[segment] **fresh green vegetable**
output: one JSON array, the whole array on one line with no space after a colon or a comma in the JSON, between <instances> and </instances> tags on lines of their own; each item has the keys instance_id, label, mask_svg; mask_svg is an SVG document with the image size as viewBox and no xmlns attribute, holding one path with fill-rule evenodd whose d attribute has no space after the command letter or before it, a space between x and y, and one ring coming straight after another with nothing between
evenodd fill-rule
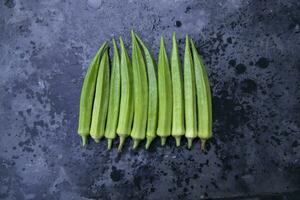
<instances>
[{"instance_id":1,"label":"fresh green vegetable","mask_svg":"<svg viewBox=\"0 0 300 200\"><path fill-rule=\"evenodd\" d=\"M136 37L138 40L143 49L143 50L145 57L147 67L148 83L148 100L149 98L148 107L148 114L146 135L147 141L145 147L147 150L149 147L153 140L156 136L157 124L157 120L158 114L157 116L158 108L158 93L157 84L156 65L154 59L150 52L142 40L136 35Z\"/></svg>"},{"instance_id":2,"label":"fresh green vegetable","mask_svg":"<svg viewBox=\"0 0 300 200\"><path fill-rule=\"evenodd\" d=\"M188 141L188 148L191 148L193 139L197 137L197 125L196 100L195 75L194 70L193 61L190 48L190 43L188 35L186 37L186 42L184 60L184 80L185 108L185 119L186 131L185 135Z\"/></svg>"},{"instance_id":3,"label":"fresh green vegetable","mask_svg":"<svg viewBox=\"0 0 300 200\"><path fill-rule=\"evenodd\" d=\"M120 139L118 149L120 152L124 144L126 137L130 135L132 123L133 115L133 84L131 66L130 60L123 41L121 37L120 36L121 56L121 61L120 65L121 71L121 92L120 107L119 118L118 122L117 133Z\"/></svg>"},{"instance_id":4,"label":"fresh green vegetable","mask_svg":"<svg viewBox=\"0 0 300 200\"><path fill-rule=\"evenodd\" d=\"M184 120L184 108L183 87L182 77L181 73L180 60L178 52L178 48L176 40L176 35L174 32L173 35L172 40L173 44L171 56L171 73L172 77L173 99L173 104L172 131L172 135L175 139L176 141L176 146L180 146L180 142L181 138L185 133Z\"/></svg>"},{"instance_id":5,"label":"fresh green vegetable","mask_svg":"<svg viewBox=\"0 0 300 200\"><path fill-rule=\"evenodd\" d=\"M104 136L105 130L105 123L107 115L108 104L109 98L109 74L110 76L109 67L109 61L108 50L106 50L100 62L97 79L96 86L95 96L93 108L92 119L90 130L90 134L93 139L98 143L100 139Z\"/></svg>"},{"instance_id":6,"label":"fresh green vegetable","mask_svg":"<svg viewBox=\"0 0 300 200\"><path fill-rule=\"evenodd\" d=\"M133 145L133 149L136 149L140 141L145 138L146 130L147 117L148 101L148 90L147 75L146 68L143 56L135 35L133 31L131 31L132 43L132 61L133 77L133 81L134 101L133 99L134 105L134 112L133 125L131 133L132 138L134 143Z\"/></svg>"},{"instance_id":7,"label":"fresh green vegetable","mask_svg":"<svg viewBox=\"0 0 300 200\"><path fill-rule=\"evenodd\" d=\"M212 137L212 110L211 93L208 76L202 59L200 55L198 53L193 41L191 39L191 43L194 63L195 71L196 88L197 92L197 96L198 118L198 136L201 140L201 149L204 150L205 148L205 144L208 139Z\"/></svg>"},{"instance_id":8,"label":"fresh green vegetable","mask_svg":"<svg viewBox=\"0 0 300 200\"><path fill-rule=\"evenodd\" d=\"M211 92L207 73L204 66L203 61L196 48L194 43L187 35L185 48L183 74L181 70L181 64L177 42L175 33L173 33L172 40L172 47L170 64L166 50L163 36L160 40L160 47L157 67L152 55L142 40L131 30L132 44L132 61L129 57L122 38L120 36L120 54L115 40L113 39L114 54L112 59L111 76L110 75L110 64L108 46L106 42L102 45L91 62L84 80L80 100L78 134L81 136L83 145L86 145L89 134L97 143L104 135L107 139L107 148L111 149L113 141L117 134L120 139L118 149L120 152L129 134L133 140L133 149L137 148L140 142L146 137L147 141L145 146L147 150L157 134L161 141L161 146L165 145L168 136L172 135L175 138L176 146L180 146L182 136L185 135L188 141L188 148L191 148L194 138L199 137L201 141L201 149L204 150L206 141L212 137L212 111Z\"/></svg>"},{"instance_id":9,"label":"fresh green vegetable","mask_svg":"<svg viewBox=\"0 0 300 200\"><path fill-rule=\"evenodd\" d=\"M165 145L166 142L166 138L171 134L172 112L172 85L171 76L167 54L165 49L164 40L162 36L160 42L160 47L158 61L158 91L159 101L158 122L157 135L161 137L161 146Z\"/></svg>"},{"instance_id":10,"label":"fresh green vegetable","mask_svg":"<svg viewBox=\"0 0 300 200\"><path fill-rule=\"evenodd\" d=\"M113 38L113 43L114 51L112 63L112 70L110 82L110 87L109 102L107 119L105 133L105 137L107 138L108 144L107 148L110 150L112 145L113 140L116 136L116 132L118 121L120 102L120 92L121 82L120 65L120 61L117 44L116 43L114 39Z\"/></svg>"},{"instance_id":11,"label":"fresh green vegetable","mask_svg":"<svg viewBox=\"0 0 300 200\"><path fill-rule=\"evenodd\" d=\"M78 134L82 137L82 141L83 147L87 142L87 138L90 133L90 128L92 116L92 111L94 99L94 96L96 85L97 76L101 59L103 54L107 50L108 46L106 42L100 47L100 48L93 59L89 67L84 80L81 93L80 102L79 120L78 127Z\"/></svg>"}]
</instances>

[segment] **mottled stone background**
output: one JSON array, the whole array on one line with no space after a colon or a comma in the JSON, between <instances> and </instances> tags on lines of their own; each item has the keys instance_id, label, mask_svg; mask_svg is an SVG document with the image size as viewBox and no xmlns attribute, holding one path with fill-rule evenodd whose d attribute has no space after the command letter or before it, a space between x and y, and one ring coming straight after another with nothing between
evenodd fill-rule
<instances>
[{"instance_id":1,"label":"mottled stone background","mask_svg":"<svg viewBox=\"0 0 300 200\"><path fill-rule=\"evenodd\" d=\"M0 199L10 200L19 199L158 199L242 198L255 200L262 199L300 199L300 33L300 2L296 0L189 0L53 0L1 0L0 5L0 185ZM180 40L180 47L182 51L185 33L191 34L205 60L213 90L214 138L208 143L207 153L200 153L198 140L190 151L186 149L186 141L181 148L175 148L174 141L170 139L166 147L162 148L157 140L149 152L141 148L137 151L132 151L129 139L123 152L118 154L115 147L112 151L106 151L106 140L97 145L92 142L86 148L82 148L77 133L78 109L81 86L88 64L100 45L113 37L123 36L127 45L130 44L130 31L133 27L157 55L160 35L165 34L168 49L170 50L171 32L176 31Z\"/></svg>"}]
</instances>

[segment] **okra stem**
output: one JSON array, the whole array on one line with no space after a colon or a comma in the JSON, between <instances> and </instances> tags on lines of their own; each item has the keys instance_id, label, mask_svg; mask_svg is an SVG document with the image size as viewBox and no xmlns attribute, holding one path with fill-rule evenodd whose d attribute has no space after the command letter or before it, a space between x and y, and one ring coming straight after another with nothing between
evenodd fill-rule
<instances>
[{"instance_id":1,"label":"okra stem","mask_svg":"<svg viewBox=\"0 0 300 200\"><path fill-rule=\"evenodd\" d=\"M97 144L104 135L105 131L105 123L107 115L108 104L109 98L109 74L110 76L109 67L109 61L108 50L106 50L100 63L97 80L96 87L94 103L93 107L92 120L91 124L90 133L91 136L95 141Z\"/></svg>"},{"instance_id":2,"label":"okra stem","mask_svg":"<svg viewBox=\"0 0 300 200\"><path fill-rule=\"evenodd\" d=\"M133 115L133 85L132 76L131 65L130 60L123 41L121 37L120 36L121 56L121 61L120 65L121 71L121 90L120 109L118 122L117 133L120 139L118 149L120 152L124 144L126 137L130 135L132 123Z\"/></svg>"},{"instance_id":3,"label":"okra stem","mask_svg":"<svg viewBox=\"0 0 300 200\"><path fill-rule=\"evenodd\" d=\"M146 143L145 148L148 149L153 140L156 136L158 112L158 95L157 82L156 65L152 55L142 40L135 34L137 39L138 39L139 44L142 46L145 57L147 67L148 83L148 101L149 99L148 106L147 126L146 133L146 139L147 139Z\"/></svg>"},{"instance_id":4,"label":"okra stem","mask_svg":"<svg viewBox=\"0 0 300 200\"><path fill-rule=\"evenodd\" d=\"M175 139L176 143L176 146L180 146L180 144L181 136L185 134L184 119L184 108L183 87L182 77L181 73L180 60L178 52L178 48L176 40L176 35L177 34L173 33L172 42L173 43L171 57L171 71L172 77L173 99L173 106L172 131L172 135Z\"/></svg>"},{"instance_id":5,"label":"okra stem","mask_svg":"<svg viewBox=\"0 0 300 200\"><path fill-rule=\"evenodd\" d=\"M212 137L212 112L211 91L208 76L206 71L205 68L203 61L196 48L193 41L191 39L191 43L194 63L195 72L196 88L197 93L198 127L198 137L200 138L201 142L201 150L205 150L205 144L208 139Z\"/></svg>"},{"instance_id":6,"label":"okra stem","mask_svg":"<svg viewBox=\"0 0 300 200\"><path fill-rule=\"evenodd\" d=\"M184 80L185 108L185 119L186 131L185 135L188 141L188 146L189 150L191 148L193 139L197 137L197 126L196 122L197 122L196 106L195 77L194 69L193 65L193 61L190 48L190 43L188 35L186 37L185 55L184 58Z\"/></svg>"},{"instance_id":7,"label":"okra stem","mask_svg":"<svg viewBox=\"0 0 300 200\"><path fill-rule=\"evenodd\" d=\"M89 67L84 80L81 93L80 100L79 120L78 127L78 133L81 137L83 146L86 145L87 141L87 137L90 133L90 128L92 117L92 111L94 99L98 70L99 70L100 61L104 52L105 52L108 47L106 41L100 48L93 59Z\"/></svg>"},{"instance_id":8,"label":"okra stem","mask_svg":"<svg viewBox=\"0 0 300 200\"><path fill-rule=\"evenodd\" d=\"M161 146L165 145L166 141L166 138L171 135L172 113L172 85L171 76L168 58L165 48L164 41L163 37L161 37L160 43L160 47L158 61L158 89L159 103L158 120L157 135L161 137Z\"/></svg>"},{"instance_id":9,"label":"okra stem","mask_svg":"<svg viewBox=\"0 0 300 200\"><path fill-rule=\"evenodd\" d=\"M120 102L120 90L121 84L120 65L120 61L117 44L116 43L114 39L113 38L114 56L113 54L112 66L112 70L110 84L110 88L108 112L106 126L105 132L105 136L107 139L108 145L107 147L110 151L112 144L113 140L116 136L116 132L118 121Z\"/></svg>"}]
</instances>

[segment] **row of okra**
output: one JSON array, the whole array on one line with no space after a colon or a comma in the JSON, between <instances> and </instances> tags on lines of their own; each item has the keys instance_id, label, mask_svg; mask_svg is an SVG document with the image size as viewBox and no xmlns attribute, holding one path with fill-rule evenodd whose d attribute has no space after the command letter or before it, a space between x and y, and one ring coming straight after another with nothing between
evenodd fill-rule
<instances>
[{"instance_id":1,"label":"row of okra","mask_svg":"<svg viewBox=\"0 0 300 200\"><path fill-rule=\"evenodd\" d=\"M81 91L78 132L82 139L83 146L85 145L89 136L97 142L104 137L107 139L108 149L111 149L114 140L118 135L119 139L118 150L121 150L127 137L131 137L133 141L133 149L136 149L141 141L146 139L146 143L145 148L148 149L155 137L159 136L161 141L161 145L165 145L168 136L172 136L176 142L176 146L180 146L180 143L183 136L187 138L188 144L188 148L191 148L194 139L199 137L201 141L201 149L205 149L205 141L212 137L212 115L211 92L207 73L204 66L203 61L197 50L193 41L187 34L186 38L183 62L183 68L180 57L175 33L173 33L171 54L169 59L165 46L163 36L160 40L160 46L157 64L147 46L137 34L131 31L132 45L132 53L130 58L121 37L119 39L120 49L114 39L112 40L113 48L112 62L110 60L108 43L106 42L102 45L96 54L91 63L86 74Z\"/></svg>"}]
</instances>

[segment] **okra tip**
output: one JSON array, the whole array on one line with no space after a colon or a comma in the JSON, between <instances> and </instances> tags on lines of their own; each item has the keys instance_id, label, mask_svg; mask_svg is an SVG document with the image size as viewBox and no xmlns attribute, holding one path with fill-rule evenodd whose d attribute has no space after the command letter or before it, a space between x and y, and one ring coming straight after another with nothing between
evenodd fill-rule
<instances>
[{"instance_id":1,"label":"okra tip","mask_svg":"<svg viewBox=\"0 0 300 200\"><path fill-rule=\"evenodd\" d=\"M161 137L161 146L163 146L167 143L166 142L167 137Z\"/></svg>"},{"instance_id":2,"label":"okra tip","mask_svg":"<svg viewBox=\"0 0 300 200\"><path fill-rule=\"evenodd\" d=\"M116 46L116 42L114 37L112 38L113 46L115 47Z\"/></svg>"},{"instance_id":3,"label":"okra tip","mask_svg":"<svg viewBox=\"0 0 300 200\"><path fill-rule=\"evenodd\" d=\"M176 146L177 147L179 147L181 142L181 136L175 136Z\"/></svg>"},{"instance_id":4,"label":"okra tip","mask_svg":"<svg viewBox=\"0 0 300 200\"><path fill-rule=\"evenodd\" d=\"M83 135L81 136L82 140L82 146L85 146L87 143L87 136L85 135Z\"/></svg>"},{"instance_id":5,"label":"okra tip","mask_svg":"<svg viewBox=\"0 0 300 200\"><path fill-rule=\"evenodd\" d=\"M200 147L202 152L206 151L205 150L206 140L205 139L201 139L201 147Z\"/></svg>"},{"instance_id":6,"label":"okra tip","mask_svg":"<svg viewBox=\"0 0 300 200\"><path fill-rule=\"evenodd\" d=\"M134 36L135 34L133 29L131 29L131 36Z\"/></svg>"},{"instance_id":7,"label":"okra tip","mask_svg":"<svg viewBox=\"0 0 300 200\"><path fill-rule=\"evenodd\" d=\"M188 142L188 149L191 149L192 146L193 138L187 138Z\"/></svg>"},{"instance_id":8,"label":"okra tip","mask_svg":"<svg viewBox=\"0 0 300 200\"><path fill-rule=\"evenodd\" d=\"M122 49L124 47L124 43L122 37L120 35L119 39L121 47Z\"/></svg>"},{"instance_id":9,"label":"okra tip","mask_svg":"<svg viewBox=\"0 0 300 200\"><path fill-rule=\"evenodd\" d=\"M113 139L108 138L107 141L107 149L110 150L111 150Z\"/></svg>"},{"instance_id":10,"label":"okra tip","mask_svg":"<svg viewBox=\"0 0 300 200\"><path fill-rule=\"evenodd\" d=\"M172 35L172 39L174 43L174 39L176 42L176 32L173 32Z\"/></svg>"},{"instance_id":11,"label":"okra tip","mask_svg":"<svg viewBox=\"0 0 300 200\"><path fill-rule=\"evenodd\" d=\"M131 30L131 34L132 42L136 42L136 36L133 30Z\"/></svg>"},{"instance_id":12,"label":"okra tip","mask_svg":"<svg viewBox=\"0 0 300 200\"><path fill-rule=\"evenodd\" d=\"M150 146L154 138L155 137L147 137L147 139L145 147L147 149L149 149Z\"/></svg>"},{"instance_id":13,"label":"okra tip","mask_svg":"<svg viewBox=\"0 0 300 200\"><path fill-rule=\"evenodd\" d=\"M97 138L93 138L96 143L99 143L100 141L101 140Z\"/></svg>"},{"instance_id":14,"label":"okra tip","mask_svg":"<svg viewBox=\"0 0 300 200\"><path fill-rule=\"evenodd\" d=\"M134 139L133 142L133 149L135 150L138 146L140 142L140 140L138 139Z\"/></svg>"},{"instance_id":15,"label":"okra tip","mask_svg":"<svg viewBox=\"0 0 300 200\"><path fill-rule=\"evenodd\" d=\"M190 41L192 48L195 46L193 39L190 39Z\"/></svg>"},{"instance_id":16,"label":"okra tip","mask_svg":"<svg viewBox=\"0 0 300 200\"><path fill-rule=\"evenodd\" d=\"M160 45L163 46L164 46L164 39L163 34L160 38Z\"/></svg>"},{"instance_id":17,"label":"okra tip","mask_svg":"<svg viewBox=\"0 0 300 200\"><path fill-rule=\"evenodd\" d=\"M120 152L122 149L125 142L126 137L122 136L119 136L120 142L119 140L118 151Z\"/></svg>"},{"instance_id":18,"label":"okra tip","mask_svg":"<svg viewBox=\"0 0 300 200\"><path fill-rule=\"evenodd\" d=\"M190 41L188 34L186 34L186 48L190 49L188 48L190 48L190 43L189 45Z\"/></svg>"}]
</instances>

